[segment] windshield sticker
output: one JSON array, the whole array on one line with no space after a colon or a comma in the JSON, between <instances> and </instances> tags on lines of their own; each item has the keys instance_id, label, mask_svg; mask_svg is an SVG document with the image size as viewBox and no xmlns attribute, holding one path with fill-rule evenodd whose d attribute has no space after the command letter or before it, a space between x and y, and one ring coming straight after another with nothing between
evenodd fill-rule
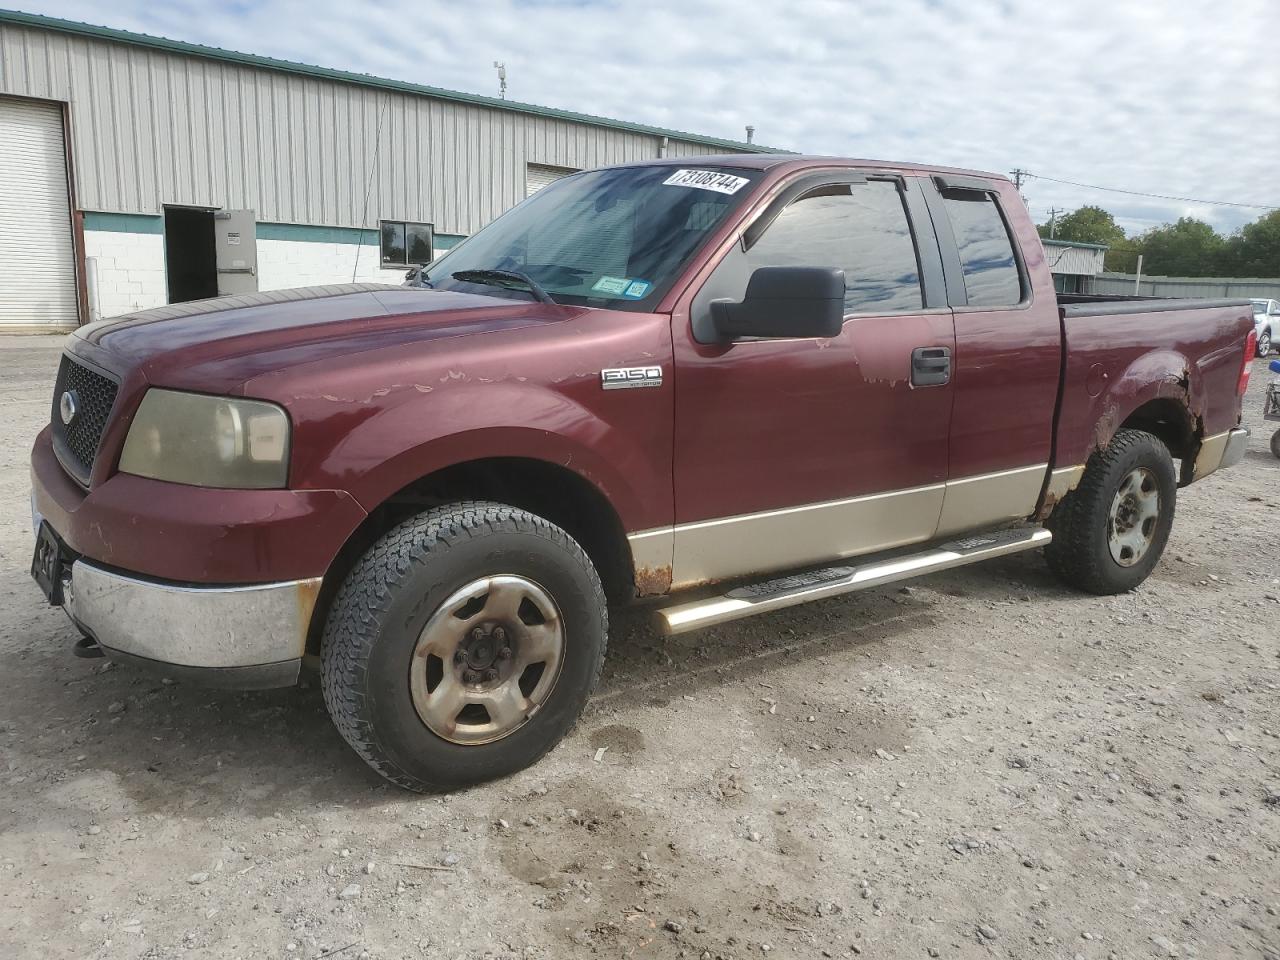
<instances>
[{"instance_id":1,"label":"windshield sticker","mask_svg":"<svg viewBox=\"0 0 1280 960\"><path fill-rule=\"evenodd\" d=\"M652 284L645 280L633 280L627 286L622 295L623 297L634 300L643 299L649 292L652 288Z\"/></svg>"},{"instance_id":2,"label":"windshield sticker","mask_svg":"<svg viewBox=\"0 0 1280 960\"><path fill-rule=\"evenodd\" d=\"M614 296L623 296L625 292L632 283L629 279L607 276L603 276L592 285L592 290Z\"/></svg>"},{"instance_id":3,"label":"windshield sticker","mask_svg":"<svg viewBox=\"0 0 1280 960\"><path fill-rule=\"evenodd\" d=\"M664 185L688 187L713 191L725 194L734 194L750 181L747 178L713 171L680 169L665 180Z\"/></svg>"}]
</instances>

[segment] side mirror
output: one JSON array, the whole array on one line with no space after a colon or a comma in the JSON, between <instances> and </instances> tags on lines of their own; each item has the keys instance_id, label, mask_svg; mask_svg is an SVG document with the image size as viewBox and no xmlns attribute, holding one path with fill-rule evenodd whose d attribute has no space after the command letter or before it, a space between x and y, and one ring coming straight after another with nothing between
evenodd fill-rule
<instances>
[{"instance_id":1,"label":"side mirror","mask_svg":"<svg viewBox=\"0 0 1280 960\"><path fill-rule=\"evenodd\" d=\"M841 332L844 316L845 274L839 269L804 267L760 267L750 275L742 302L715 299L710 305L717 334L727 339L746 337L779 338L828 338L837 336Z\"/></svg>"}]
</instances>

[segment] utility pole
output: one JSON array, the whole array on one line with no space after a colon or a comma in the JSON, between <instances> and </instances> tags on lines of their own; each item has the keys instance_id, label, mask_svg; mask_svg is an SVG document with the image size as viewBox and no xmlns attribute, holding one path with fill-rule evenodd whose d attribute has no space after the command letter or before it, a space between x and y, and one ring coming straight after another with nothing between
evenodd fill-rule
<instances>
[{"instance_id":1,"label":"utility pole","mask_svg":"<svg viewBox=\"0 0 1280 960\"><path fill-rule=\"evenodd\" d=\"M507 80L505 63L494 61L493 66L497 71L500 87L500 98L505 100L505 96L507 88Z\"/></svg>"},{"instance_id":2,"label":"utility pole","mask_svg":"<svg viewBox=\"0 0 1280 960\"><path fill-rule=\"evenodd\" d=\"M1055 239L1056 235L1056 219L1059 214L1066 211L1052 206L1049 211L1049 229L1050 235L1049 239Z\"/></svg>"},{"instance_id":3,"label":"utility pole","mask_svg":"<svg viewBox=\"0 0 1280 960\"><path fill-rule=\"evenodd\" d=\"M1023 184L1023 180L1030 175L1028 172L1019 168L1014 168L1010 173L1014 180L1015 186L1020 193Z\"/></svg>"}]
</instances>

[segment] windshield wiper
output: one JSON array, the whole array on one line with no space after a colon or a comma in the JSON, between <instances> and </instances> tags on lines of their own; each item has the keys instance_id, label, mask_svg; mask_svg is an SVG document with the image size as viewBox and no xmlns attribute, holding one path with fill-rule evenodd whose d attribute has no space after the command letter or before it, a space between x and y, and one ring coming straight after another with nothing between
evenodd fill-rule
<instances>
[{"instance_id":1,"label":"windshield wiper","mask_svg":"<svg viewBox=\"0 0 1280 960\"><path fill-rule=\"evenodd\" d=\"M452 278L461 281L509 288L509 284L513 281L524 285L538 302L552 304L557 303L546 290L532 278L522 272L498 269L459 270L451 274Z\"/></svg>"}]
</instances>

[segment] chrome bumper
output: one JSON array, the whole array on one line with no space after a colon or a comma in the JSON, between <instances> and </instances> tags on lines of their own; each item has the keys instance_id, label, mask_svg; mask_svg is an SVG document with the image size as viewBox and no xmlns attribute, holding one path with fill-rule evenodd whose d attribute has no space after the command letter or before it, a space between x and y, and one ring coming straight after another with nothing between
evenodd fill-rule
<instances>
[{"instance_id":1,"label":"chrome bumper","mask_svg":"<svg viewBox=\"0 0 1280 960\"><path fill-rule=\"evenodd\" d=\"M65 608L71 619L111 657L135 661L173 675L213 684L247 689L290 685L296 681L321 578L236 587L194 586L139 579L104 569L84 560L75 561L65 591Z\"/></svg>"},{"instance_id":2,"label":"chrome bumper","mask_svg":"<svg viewBox=\"0 0 1280 960\"><path fill-rule=\"evenodd\" d=\"M1203 439L1194 466L1193 480L1200 480L1217 470L1238 464L1244 458L1250 433L1247 428L1238 427Z\"/></svg>"}]
</instances>

